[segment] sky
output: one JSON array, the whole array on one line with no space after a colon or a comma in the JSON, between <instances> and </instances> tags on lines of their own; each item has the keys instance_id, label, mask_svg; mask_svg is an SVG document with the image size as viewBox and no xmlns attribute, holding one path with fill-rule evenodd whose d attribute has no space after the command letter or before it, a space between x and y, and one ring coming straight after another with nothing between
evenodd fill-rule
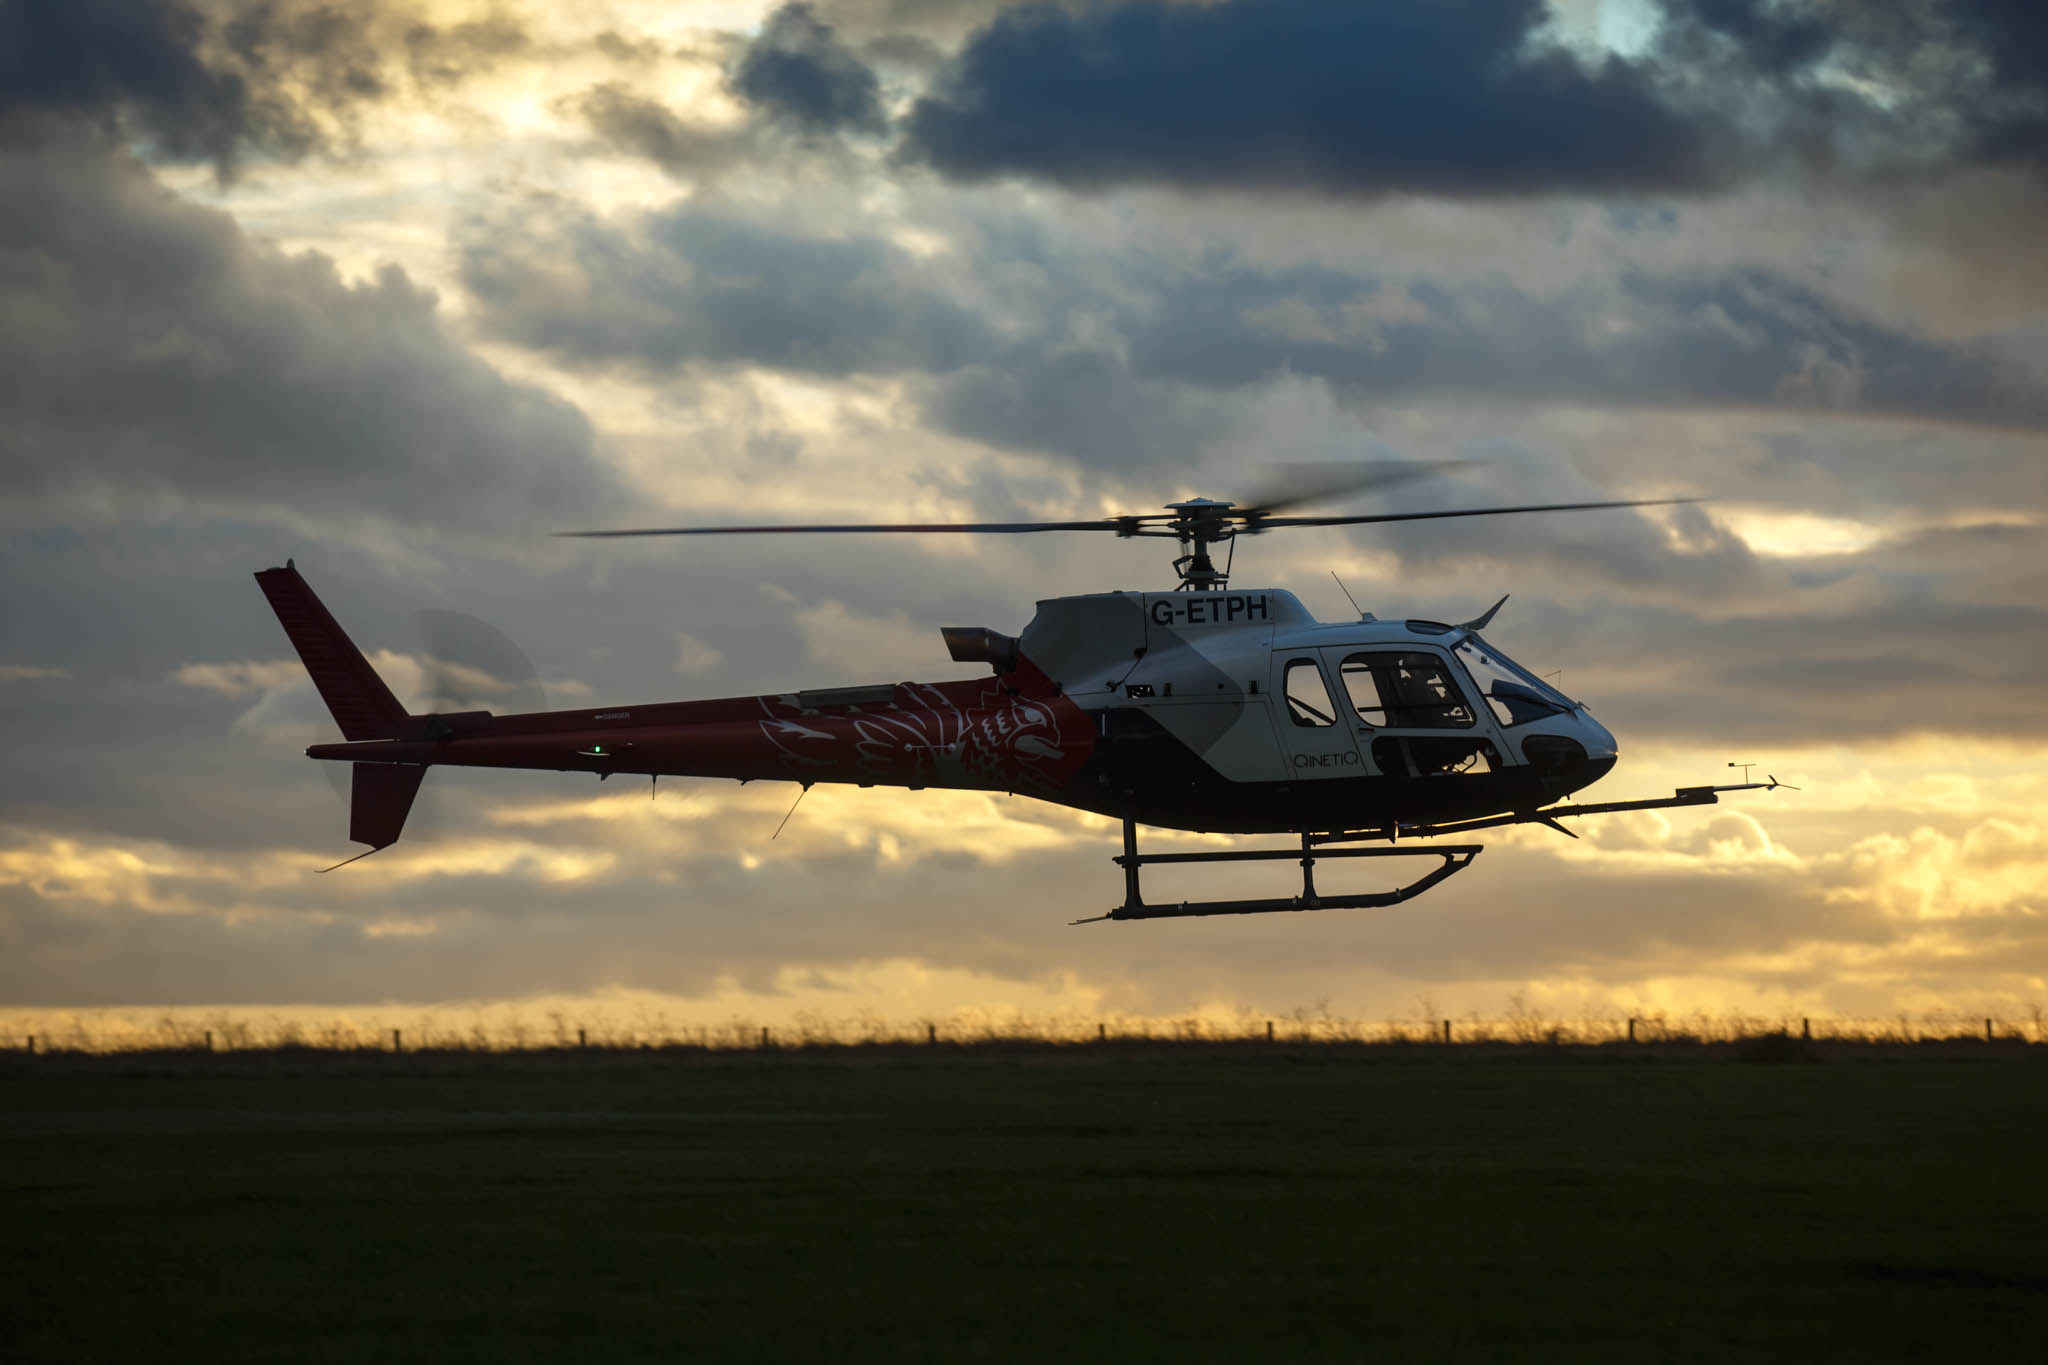
<instances>
[{"instance_id":1,"label":"sky","mask_svg":"<svg viewBox=\"0 0 2048 1365\"><path fill-rule=\"evenodd\" d=\"M2048 251L2048 9L2031 0L1182 0L1006 5L985 0L530 4L509 0L0 0L0 1012L461 1008L702 1019L1549 1014L1993 1014L2018 1019L2048 1002ZM468 612L519 642L556 705L597 705L973 674L945 657L941 624L1019 631L1043 596L1172 584L1155 544L1090 537L565 542L551 530L720 522L1075 519L1254 492L1286 461L1469 461L1341 511L1697 496L1689 506L1265 535L1240 546L1235 584L1290 588L1325 620L1374 613L1461 620L1512 591L1489 637L1586 703L1618 737L1622 762L1586 799L1654 797L1749 764L1798 786L1720 804L1494 834L1471 870L1392 910L1070 927L1121 898L1110 822L1013 797L816 788L777 830L796 787L435 770L401 844L346 869L346 808L302 749L332 731L249 574L291 558L408 702L429 705L417 611Z\"/></svg>"}]
</instances>

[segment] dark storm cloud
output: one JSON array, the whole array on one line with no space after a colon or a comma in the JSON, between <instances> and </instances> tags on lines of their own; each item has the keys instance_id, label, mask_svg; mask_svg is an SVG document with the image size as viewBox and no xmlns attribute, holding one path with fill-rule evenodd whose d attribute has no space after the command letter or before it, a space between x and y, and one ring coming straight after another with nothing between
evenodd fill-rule
<instances>
[{"instance_id":1,"label":"dark storm cloud","mask_svg":"<svg viewBox=\"0 0 2048 1365\"><path fill-rule=\"evenodd\" d=\"M591 429L578 410L532 387L508 381L443 333L432 297L393 267L368 282L349 284L317 253L290 256L245 239L229 217L176 200L133 164L84 146L0 156L0 437L13 515L86 505L170 503L273 510L309 517L362 515L464 527L525 525L544 515L595 515L607 507L617 485L593 458Z\"/></svg>"},{"instance_id":2,"label":"dark storm cloud","mask_svg":"<svg viewBox=\"0 0 2048 1365\"><path fill-rule=\"evenodd\" d=\"M1663 3L1666 50L1685 45L1696 47L1703 40L1721 39L1730 43L1746 63L1758 71L1780 76L1809 68L1834 47L1836 28L1821 21L1816 13L1778 4L1762 4L1755 0L1667 0Z\"/></svg>"},{"instance_id":3,"label":"dark storm cloud","mask_svg":"<svg viewBox=\"0 0 2048 1365\"><path fill-rule=\"evenodd\" d=\"M1553 15L1541 0L1328 4L1312 0L1224 0L1219 4L1131 3L1008 9L967 41L906 121L904 154L960 181L1019 175L1086 189L1145 182L1186 188L1291 187L1341 194L1413 193L1458 196L1721 189L1779 166L1864 178L1939 177L1964 165L2048 166L2048 18L2035 0L1903 0L1847 6L1814 0L1662 0L1654 44L1634 59L1572 55L1545 35Z\"/></svg>"},{"instance_id":4,"label":"dark storm cloud","mask_svg":"<svg viewBox=\"0 0 2048 1365\"><path fill-rule=\"evenodd\" d=\"M1931 70L1939 74L1918 90L1923 106L1947 104L1960 111L1968 132L1959 151L1991 165L2015 164L2039 173L2048 172L2048 9L2034 0L1956 0L1950 5L1905 6L1911 13L1931 15L1920 32L1904 24L1878 30L1884 45L1874 44L1873 62L1886 72L1898 72L1897 83L1912 91L1917 74Z\"/></svg>"},{"instance_id":5,"label":"dark storm cloud","mask_svg":"<svg viewBox=\"0 0 2048 1365\"><path fill-rule=\"evenodd\" d=\"M982 322L922 279L918 263L904 250L875 237L812 238L686 208L650 216L632 237L573 208L535 204L516 221L475 225L460 255L463 282L482 301L485 321L502 335L574 362L659 370L691 365L756 365L814 374L948 370L991 347Z\"/></svg>"},{"instance_id":6,"label":"dark storm cloud","mask_svg":"<svg viewBox=\"0 0 2048 1365\"><path fill-rule=\"evenodd\" d=\"M309 0L63 0L0 0L0 123L79 122L137 138L150 156L173 161L211 161L224 176L245 153L293 158L346 140L358 110L389 97L408 80L416 89L444 86L528 46L523 32L501 17L443 27L426 21L407 0L340 6Z\"/></svg>"},{"instance_id":7,"label":"dark storm cloud","mask_svg":"<svg viewBox=\"0 0 2048 1365\"><path fill-rule=\"evenodd\" d=\"M1760 166L1787 156L1803 167L1881 179L1942 176L1967 165L2048 168L2048 15L2034 0L1898 0L1845 6L1814 0L1663 0L1654 63L1667 87L1703 103L1739 111L1751 134L1749 159Z\"/></svg>"},{"instance_id":8,"label":"dark storm cloud","mask_svg":"<svg viewBox=\"0 0 2048 1365\"><path fill-rule=\"evenodd\" d=\"M1885 0L1881 3L1842 5L1817 0L1661 0L1662 25L1652 60L1674 97L1737 111L1749 134L1749 160L1759 169L1783 158L1800 167L1885 182L1907 177L1938 181L1969 166L2048 171L2048 10L2033 0Z\"/></svg>"},{"instance_id":9,"label":"dark storm cloud","mask_svg":"<svg viewBox=\"0 0 2048 1365\"><path fill-rule=\"evenodd\" d=\"M1542 0L1449 0L1425 5L1389 2L1334 5L1320 0L1229 0L1208 6L1140 1L1072 8L1035 4L1008 10L970 40L939 84L908 116L905 153L958 180L1025 175L1085 188L1146 181L1188 187L1311 186L1335 192L1477 195L1564 191L1702 189L1722 182L1722 130L1716 118L1681 115L1661 99L1644 69L1615 57L1589 64L1539 39L1549 14Z\"/></svg>"},{"instance_id":10,"label":"dark storm cloud","mask_svg":"<svg viewBox=\"0 0 2048 1365\"><path fill-rule=\"evenodd\" d=\"M211 158L224 164L239 146L256 134L262 119L247 81L238 74L213 68L198 53L207 28L200 12L179 3L137 4L124 0L82 0L55 4L37 0L0 0L0 115L13 119L36 113L107 120L124 111L142 123L168 156Z\"/></svg>"},{"instance_id":11,"label":"dark storm cloud","mask_svg":"<svg viewBox=\"0 0 2048 1365\"><path fill-rule=\"evenodd\" d=\"M775 11L739 60L730 78L734 90L742 97L809 134L844 132L881 133L886 126L877 76L806 3L790 3Z\"/></svg>"}]
</instances>

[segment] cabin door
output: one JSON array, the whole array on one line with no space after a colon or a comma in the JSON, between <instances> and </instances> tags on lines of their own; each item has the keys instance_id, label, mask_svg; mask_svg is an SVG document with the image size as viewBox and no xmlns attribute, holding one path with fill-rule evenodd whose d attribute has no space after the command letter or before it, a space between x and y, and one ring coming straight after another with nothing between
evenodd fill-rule
<instances>
[{"instance_id":1,"label":"cabin door","mask_svg":"<svg viewBox=\"0 0 2048 1365\"><path fill-rule=\"evenodd\" d=\"M1275 652L1273 692L1280 702L1275 719L1283 760L1292 780L1312 780L1361 777L1367 770L1354 737L1351 711L1327 676L1317 649Z\"/></svg>"}]
</instances>

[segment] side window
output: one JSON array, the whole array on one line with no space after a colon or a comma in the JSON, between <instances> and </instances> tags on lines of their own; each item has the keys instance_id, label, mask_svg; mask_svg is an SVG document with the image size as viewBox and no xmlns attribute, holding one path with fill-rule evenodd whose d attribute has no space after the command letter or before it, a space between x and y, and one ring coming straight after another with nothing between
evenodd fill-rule
<instances>
[{"instance_id":1,"label":"side window","mask_svg":"<svg viewBox=\"0 0 2048 1365\"><path fill-rule=\"evenodd\" d=\"M1340 667L1340 677L1351 705L1360 720L1369 725L1378 726L1386 724L1386 698L1381 692L1372 659L1385 656L1354 655L1347 658Z\"/></svg>"},{"instance_id":2,"label":"side window","mask_svg":"<svg viewBox=\"0 0 2048 1365\"><path fill-rule=\"evenodd\" d=\"M1474 724L1474 714L1440 658L1425 653L1373 653L1348 656L1339 669L1350 703L1362 722L1375 727L1430 729L1465 728Z\"/></svg>"},{"instance_id":3,"label":"side window","mask_svg":"<svg viewBox=\"0 0 2048 1365\"><path fill-rule=\"evenodd\" d=\"M1284 691L1289 715L1295 725L1305 727L1325 727L1334 723L1334 709L1317 663L1312 659L1294 659L1286 665Z\"/></svg>"}]
</instances>

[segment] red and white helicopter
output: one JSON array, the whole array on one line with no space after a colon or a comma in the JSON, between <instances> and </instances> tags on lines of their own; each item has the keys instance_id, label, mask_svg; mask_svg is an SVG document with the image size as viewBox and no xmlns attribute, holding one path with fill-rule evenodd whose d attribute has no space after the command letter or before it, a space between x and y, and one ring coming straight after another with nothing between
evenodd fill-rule
<instances>
[{"instance_id":1,"label":"red and white helicopter","mask_svg":"<svg viewBox=\"0 0 2048 1365\"><path fill-rule=\"evenodd\" d=\"M1561 819L1598 813L1714 804L1722 791L1776 788L1771 781L1680 788L1670 797L1591 804L1562 804L1616 765L1616 740L1588 711L1480 636L1505 600L1471 621L1317 620L1290 591L1232 588L1210 550L1267 530L1670 504L1688 499L1587 502L1368 515L1290 516L1280 512L1333 490L1325 485L1244 505L1193 497L1154 513L1065 522L695 527L565 533L583 536L905 533L1004 534L1093 531L1178 541L1176 590L1117 592L1046 598L1018 637L981 627L941 629L952 660L988 666L986 678L809 689L759 696L497 715L485 710L408 714L291 563L255 575L346 740L308 748L309 757L353 764L350 838L375 852L396 842L427 768L438 765L649 775L1006 791L1121 819L1125 901L1100 918L1115 920L1387 906L1420 894L1471 863L1482 844L1398 843L1534 821L1568 833ZM1139 873L1146 864L1298 859L1300 894L1270 899L1145 903ZM1318 894L1313 869L1321 858L1423 856L1442 860L1418 880L1383 893ZM1139 854L1138 824L1195 831L1298 835L1299 848ZM1405 481L1417 468L1355 467L1341 480L1344 491Z\"/></svg>"}]
</instances>

